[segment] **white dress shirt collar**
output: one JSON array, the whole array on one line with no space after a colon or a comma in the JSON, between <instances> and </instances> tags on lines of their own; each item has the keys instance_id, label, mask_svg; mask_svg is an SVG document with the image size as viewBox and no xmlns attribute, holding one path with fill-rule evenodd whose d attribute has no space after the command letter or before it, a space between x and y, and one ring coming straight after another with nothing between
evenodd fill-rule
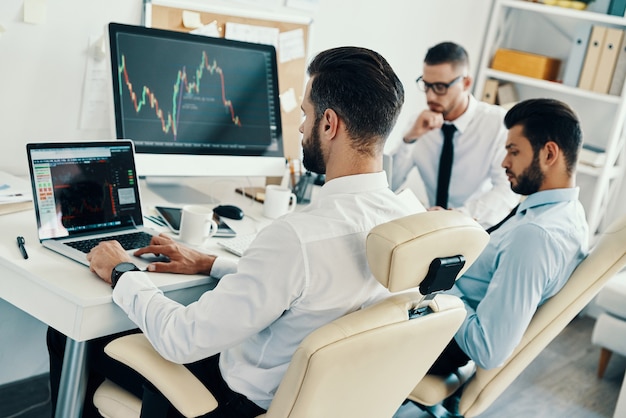
<instances>
[{"instance_id":1,"label":"white dress shirt collar","mask_svg":"<svg viewBox=\"0 0 626 418\"><path fill-rule=\"evenodd\" d=\"M456 128L459 133L463 133L469 124L473 120L476 110L477 106L477 102L475 98L471 95L469 95L469 101L468 106L465 112L456 119L450 122L454 124Z\"/></svg>"},{"instance_id":2,"label":"white dress shirt collar","mask_svg":"<svg viewBox=\"0 0 626 418\"><path fill-rule=\"evenodd\" d=\"M380 172L354 175L339 177L326 182L319 192L319 196L327 196L338 193L358 193L385 188L389 187L387 180L386 173L382 171Z\"/></svg>"}]
</instances>

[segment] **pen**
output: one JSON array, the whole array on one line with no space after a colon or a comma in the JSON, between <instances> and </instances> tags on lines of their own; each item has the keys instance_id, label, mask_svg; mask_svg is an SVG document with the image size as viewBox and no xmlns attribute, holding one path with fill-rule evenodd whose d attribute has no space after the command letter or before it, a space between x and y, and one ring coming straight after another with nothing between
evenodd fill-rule
<instances>
[{"instance_id":1,"label":"pen","mask_svg":"<svg viewBox=\"0 0 626 418\"><path fill-rule=\"evenodd\" d=\"M24 243L25 245L25 241L24 237L20 236L18 236L17 239L17 244L21 252L24 259L28 259L28 255Z\"/></svg>"},{"instance_id":2,"label":"pen","mask_svg":"<svg viewBox=\"0 0 626 418\"><path fill-rule=\"evenodd\" d=\"M149 215L145 215L144 218L145 218L160 226L164 226L163 227L167 226L163 220L162 222L162 219L158 217Z\"/></svg>"}]
</instances>

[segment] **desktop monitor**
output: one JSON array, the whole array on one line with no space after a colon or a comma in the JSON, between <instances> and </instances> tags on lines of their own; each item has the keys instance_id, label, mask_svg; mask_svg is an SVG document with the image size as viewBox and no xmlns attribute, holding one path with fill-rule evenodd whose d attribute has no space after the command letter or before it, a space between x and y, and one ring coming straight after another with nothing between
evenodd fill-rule
<instances>
[{"instance_id":1,"label":"desktop monitor","mask_svg":"<svg viewBox=\"0 0 626 418\"><path fill-rule=\"evenodd\" d=\"M207 196L192 195L180 185L180 176L283 176L285 169L277 72L276 52L274 46L257 44L138 26L109 23L109 34L116 138L133 140L135 145L137 173L147 178L148 186L173 203L207 202Z\"/></svg>"}]
</instances>

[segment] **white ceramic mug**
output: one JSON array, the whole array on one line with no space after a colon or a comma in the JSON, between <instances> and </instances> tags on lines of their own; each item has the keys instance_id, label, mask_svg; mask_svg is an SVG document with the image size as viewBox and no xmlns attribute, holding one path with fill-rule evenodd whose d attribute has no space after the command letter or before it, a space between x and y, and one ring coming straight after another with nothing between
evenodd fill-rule
<instances>
[{"instance_id":1,"label":"white ceramic mug","mask_svg":"<svg viewBox=\"0 0 626 418\"><path fill-rule=\"evenodd\" d=\"M199 205L185 205L182 209L181 223L179 232L181 240L192 245L201 245L205 240L213 235L217 232L218 226L213 218L213 211L210 207Z\"/></svg>"},{"instance_id":2,"label":"white ceramic mug","mask_svg":"<svg viewBox=\"0 0 626 418\"><path fill-rule=\"evenodd\" d=\"M273 219L277 218L287 213L294 211L296 207L297 201L296 195L289 188L276 185L267 185L265 191L265 195L263 207L263 216Z\"/></svg>"}]
</instances>

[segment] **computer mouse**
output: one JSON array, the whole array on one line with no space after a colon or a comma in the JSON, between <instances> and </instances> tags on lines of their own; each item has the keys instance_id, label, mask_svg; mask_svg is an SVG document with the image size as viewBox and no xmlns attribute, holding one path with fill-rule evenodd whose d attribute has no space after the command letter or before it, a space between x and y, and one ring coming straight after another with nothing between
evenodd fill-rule
<instances>
[{"instance_id":1,"label":"computer mouse","mask_svg":"<svg viewBox=\"0 0 626 418\"><path fill-rule=\"evenodd\" d=\"M213 208L213 212L219 216L222 217L237 220L241 220L244 216L244 212L239 207L232 205L220 205Z\"/></svg>"}]
</instances>

